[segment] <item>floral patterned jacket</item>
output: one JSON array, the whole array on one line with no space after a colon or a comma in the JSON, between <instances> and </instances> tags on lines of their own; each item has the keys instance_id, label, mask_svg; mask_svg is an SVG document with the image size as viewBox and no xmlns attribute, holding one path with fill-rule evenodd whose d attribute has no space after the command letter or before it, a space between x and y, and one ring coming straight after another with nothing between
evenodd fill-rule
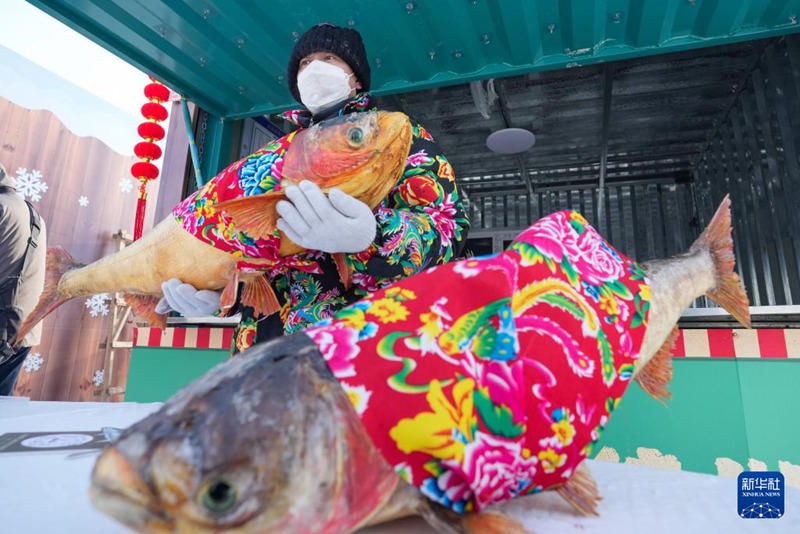
<instances>
[{"instance_id":1,"label":"floral patterned jacket","mask_svg":"<svg viewBox=\"0 0 800 534\"><path fill-rule=\"evenodd\" d=\"M304 331L316 344L349 397L377 448L400 476L423 492L427 497L459 513L481 510L485 506L564 484L591 451L630 382L646 329L650 303L650 287L639 265L618 253L576 212L558 212L542 219L523 233L501 254L460 261L432 268L379 291Z\"/></svg>"},{"instance_id":2,"label":"floral patterned jacket","mask_svg":"<svg viewBox=\"0 0 800 534\"><path fill-rule=\"evenodd\" d=\"M353 287L345 291L331 255L315 250L281 259L277 253L279 242L277 233L269 240L255 240L235 230L225 215L213 209L214 204L232 198L280 190L283 155L290 150L294 132L271 142L253 154L231 165L174 209L173 214L188 232L220 249L248 258L275 258L275 267L267 273L281 306L279 314L268 317L257 316L250 307L239 306L238 310L242 315L234 336L234 352L242 351L258 341L299 330L331 315L337 310L388 284L429 267L450 261L460 253L469 227L451 166L430 135L422 126L414 125L411 147L402 177L375 211L378 226L375 241L362 253L345 255L353 273ZM339 111L339 115L371 110L368 94L359 94ZM306 111L295 110L284 114L285 119L307 128L313 117Z\"/></svg>"}]
</instances>

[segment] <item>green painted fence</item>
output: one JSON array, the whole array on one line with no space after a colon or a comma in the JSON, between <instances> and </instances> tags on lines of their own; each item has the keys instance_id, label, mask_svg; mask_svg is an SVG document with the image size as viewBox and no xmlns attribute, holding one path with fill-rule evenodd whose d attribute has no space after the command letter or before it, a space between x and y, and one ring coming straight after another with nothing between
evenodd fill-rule
<instances>
[{"instance_id":1,"label":"green painted fence","mask_svg":"<svg viewBox=\"0 0 800 534\"><path fill-rule=\"evenodd\" d=\"M133 347L126 388L125 401L134 402L163 402L179 389L199 377L215 365L229 358L229 350L160 348L152 347Z\"/></svg>"},{"instance_id":2,"label":"green painted fence","mask_svg":"<svg viewBox=\"0 0 800 534\"><path fill-rule=\"evenodd\" d=\"M717 459L731 459L746 469L750 458L764 462L768 470L779 470L779 460L800 466L800 359L741 359L678 358L674 360L674 374L671 389L673 398L666 407L651 398L635 384L628 391L613 415L595 451L600 452L604 446L613 448L623 462L627 457L637 458L639 447L655 449L663 455L672 455L679 461L683 470L717 474Z\"/></svg>"}]
</instances>

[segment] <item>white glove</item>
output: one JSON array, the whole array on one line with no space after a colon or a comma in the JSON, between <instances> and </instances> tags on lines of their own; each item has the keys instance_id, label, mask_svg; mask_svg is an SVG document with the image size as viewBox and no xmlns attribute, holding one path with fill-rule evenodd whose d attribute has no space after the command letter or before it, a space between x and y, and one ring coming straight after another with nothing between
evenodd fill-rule
<instances>
[{"instance_id":1,"label":"white glove","mask_svg":"<svg viewBox=\"0 0 800 534\"><path fill-rule=\"evenodd\" d=\"M376 232L376 222L374 214L368 205L355 198L337 189L332 189L327 197L313 182L303 181L297 186L288 186L284 192L290 201L280 201L277 205L277 211L281 217L277 221L277 228L282 231L295 243L307 249L333 253L343 252L354 253L363 251L373 242Z\"/></svg>"},{"instance_id":2,"label":"white glove","mask_svg":"<svg viewBox=\"0 0 800 534\"><path fill-rule=\"evenodd\" d=\"M164 314L174 310L186 317L203 317L213 314L220 306L221 293L209 290L198 290L189 284L185 284L174 278L161 284L164 296L157 304L155 309L156 313Z\"/></svg>"}]
</instances>

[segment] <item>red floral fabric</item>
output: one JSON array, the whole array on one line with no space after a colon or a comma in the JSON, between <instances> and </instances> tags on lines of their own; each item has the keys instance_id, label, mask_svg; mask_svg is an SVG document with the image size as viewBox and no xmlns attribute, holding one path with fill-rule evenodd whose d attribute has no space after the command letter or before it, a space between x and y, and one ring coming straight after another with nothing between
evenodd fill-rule
<instances>
[{"instance_id":1,"label":"red floral fabric","mask_svg":"<svg viewBox=\"0 0 800 534\"><path fill-rule=\"evenodd\" d=\"M418 487L427 497L458 512L478 511L486 506L564 483L588 455L629 383L645 332L649 305L649 286L639 265L615 251L577 212L560 212L544 218L521 234L504 253L434 267L398 282L342 310L305 332L316 342L383 456L406 481Z\"/></svg>"}]
</instances>

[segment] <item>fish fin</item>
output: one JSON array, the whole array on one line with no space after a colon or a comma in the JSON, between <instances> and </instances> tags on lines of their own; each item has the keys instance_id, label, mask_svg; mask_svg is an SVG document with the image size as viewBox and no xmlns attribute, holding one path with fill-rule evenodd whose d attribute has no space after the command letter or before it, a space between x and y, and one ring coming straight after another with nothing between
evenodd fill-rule
<instances>
[{"instance_id":1,"label":"fish fin","mask_svg":"<svg viewBox=\"0 0 800 534\"><path fill-rule=\"evenodd\" d=\"M696 250L700 248L707 248L711 253L715 269L715 277L717 283L714 289L708 292L707 296L727 311L739 322L747 328L751 327L750 318L749 301L738 275L735 271L735 256L733 250L730 201L729 195L726 195L707 227L691 247L690 251Z\"/></svg>"},{"instance_id":2,"label":"fish fin","mask_svg":"<svg viewBox=\"0 0 800 534\"><path fill-rule=\"evenodd\" d=\"M345 290L349 290L352 285L352 270L346 261L344 253L336 253L332 255L341 280L344 286Z\"/></svg>"},{"instance_id":3,"label":"fish fin","mask_svg":"<svg viewBox=\"0 0 800 534\"><path fill-rule=\"evenodd\" d=\"M466 533L471 534L533 534L531 530L526 529L518 520L506 514L498 512L480 512L482 513L469 514L464 516L462 521Z\"/></svg>"},{"instance_id":4,"label":"fish fin","mask_svg":"<svg viewBox=\"0 0 800 534\"><path fill-rule=\"evenodd\" d=\"M427 523L440 532L451 534L534 534L526 529L519 521L500 511L484 511L476 513L459 514L440 505L423 498L418 506L417 511Z\"/></svg>"},{"instance_id":5,"label":"fish fin","mask_svg":"<svg viewBox=\"0 0 800 534\"><path fill-rule=\"evenodd\" d=\"M61 305L71 299L73 296L62 296L58 291L58 285L65 274L69 271L83 267L85 265L77 261L64 247L49 247L46 254L46 264L45 283L43 291L36 306L28 315L20 326L16 339L22 340L30 331L34 327L49 314Z\"/></svg>"},{"instance_id":6,"label":"fish fin","mask_svg":"<svg viewBox=\"0 0 800 534\"><path fill-rule=\"evenodd\" d=\"M241 299L242 304L253 308L255 313L262 316L267 316L277 312L280 308L280 304L266 274L261 273L244 281Z\"/></svg>"},{"instance_id":7,"label":"fish fin","mask_svg":"<svg viewBox=\"0 0 800 534\"><path fill-rule=\"evenodd\" d=\"M597 511L597 504L601 498L598 491L597 485L588 469L585 465L581 464L566 483L554 490L580 513L587 516L592 515L599 515Z\"/></svg>"},{"instance_id":8,"label":"fish fin","mask_svg":"<svg viewBox=\"0 0 800 534\"><path fill-rule=\"evenodd\" d=\"M226 313L235 305L238 291L239 279L239 271L235 269L230 278L227 284L223 290L220 299L220 309L226 312Z\"/></svg>"},{"instance_id":9,"label":"fish fin","mask_svg":"<svg viewBox=\"0 0 800 534\"><path fill-rule=\"evenodd\" d=\"M236 230L244 232L256 239L267 239L274 233L278 216L276 208L277 202L285 198L284 193L266 193L220 202L213 207L218 211L224 211L231 220Z\"/></svg>"},{"instance_id":10,"label":"fish fin","mask_svg":"<svg viewBox=\"0 0 800 534\"><path fill-rule=\"evenodd\" d=\"M167 314L160 314L155 311L156 305L160 299L152 295L130 294L124 294L123 298L132 311L136 316L146 320L152 327L159 328L165 328L167 324Z\"/></svg>"},{"instance_id":11,"label":"fish fin","mask_svg":"<svg viewBox=\"0 0 800 534\"><path fill-rule=\"evenodd\" d=\"M280 238L279 255L283 257L304 252L306 249L292 241L282 232L280 232Z\"/></svg>"},{"instance_id":12,"label":"fish fin","mask_svg":"<svg viewBox=\"0 0 800 534\"><path fill-rule=\"evenodd\" d=\"M672 366L672 352L679 334L679 328L675 326L665 341L656 353L647 363L636 376L635 379L646 393L665 405L667 401L671 399L671 394L667 388L672 378L673 369Z\"/></svg>"}]
</instances>

